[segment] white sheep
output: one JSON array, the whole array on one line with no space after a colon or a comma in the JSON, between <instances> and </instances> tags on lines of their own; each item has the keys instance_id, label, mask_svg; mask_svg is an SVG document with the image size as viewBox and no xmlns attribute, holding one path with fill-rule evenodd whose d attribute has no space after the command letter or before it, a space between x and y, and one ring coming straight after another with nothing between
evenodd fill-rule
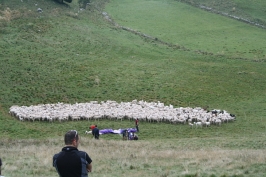
<instances>
[{"instance_id":1,"label":"white sheep","mask_svg":"<svg viewBox=\"0 0 266 177\"><path fill-rule=\"evenodd\" d=\"M209 127L211 123L209 122L203 121L202 124L203 126L206 125L204 126Z\"/></svg>"},{"instance_id":2,"label":"white sheep","mask_svg":"<svg viewBox=\"0 0 266 177\"><path fill-rule=\"evenodd\" d=\"M197 129L197 127L203 128L202 127L202 122L194 122L194 123Z\"/></svg>"},{"instance_id":3,"label":"white sheep","mask_svg":"<svg viewBox=\"0 0 266 177\"><path fill-rule=\"evenodd\" d=\"M85 131L85 134L92 134L92 131Z\"/></svg>"},{"instance_id":4,"label":"white sheep","mask_svg":"<svg viewBox=\"0 0 266 177\"><path fill-rule=\"evenodd\" d=\"M221 126L222 121L219 119L215 119L214 122L216 125Z\"/></svg>"},{"instance_id":5,"label":"white sheep","mask_svg":"<svg viewBox=\"0 0 266 177\"><path fill-rule=\"evenodd\" d=\"M194 124L190 123L188 123L191 128L193 128Z\"/></svg>"},{"instance_id":6,"label":"white sheep","mask_svg":"<svg viewBox=\"0 0 266 177\"><path fill-rule=\"evenodd\" d=\"M235 120L235 116L231 116L228 112L219 110L214 110L212 111L218 114L213 114L199 107L194 108L186 107L174 108L173 105L166 106L162 103L160 101L156 102L148 102L141 100L134 100L131 102L121 102L120 104L115 101L107 100L106 102L102 101L101 102L93 101L86 103L64 104L65 103L49 104L40 104L36 106L12 106L9 111L10 115L15 117L19 120L28 120L35 121L33 120L54 121L79 120L89 120L93 119L98 120L106 118L113 120L121 120L126 119L133 120L138 118L142 121L157 122L162 122L160 121L175 123L181 123L185 124L187 122L191 124L193 122L197 122L193 126L195 127L210 126L211 123L218 125L221 125L221 123L227 122Z\"/></svg>"},{"instance_id":7,"label":"white sheep","mask_svg":"<svg viewBox=\"0 0 266 177\"><path fill-rule=\"evenodd\" d=\"M19 116L19 119L20 121L24 121L24 118L21 116Z\"/></svg>"},{"instance_id":8,"label":"white sheep","mask_svg":"<svg viewBox=\"0 0 266 177\"><path fill-rule=\"evenodd\" d=\"M210 126L210 122L205 122L206 127Z\"/></svg>"}]
</instances>

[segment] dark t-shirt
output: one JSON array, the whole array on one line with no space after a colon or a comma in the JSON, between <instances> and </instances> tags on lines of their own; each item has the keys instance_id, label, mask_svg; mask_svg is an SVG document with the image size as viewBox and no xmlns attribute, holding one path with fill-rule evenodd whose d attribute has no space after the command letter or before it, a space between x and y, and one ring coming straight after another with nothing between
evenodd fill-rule
<instances>
[{"instance_id":1,"label":"dark t-shirt","mask_svg":"<svg viewBox=\"0 0 266 177\"><path fill-rule=\"evenodd\" d=\"M63 148L62 151L57 154L56 153L53 157L53 165L56 169L60 177L88 177L87 166L88 163L89 165L92 161L91 159L86 152L80 151L76 148L71 146L67 146Z\"/></svg>"},{"instance_id":2,"label":"dark t-shirt","mask_svg":"<svg viewBox=\"0 0 266 177\"><path fill-rule=\"evenodd\" d=\"M99 130L96 126L92 131L92 135L93 134L95 138L99 138Z\"/></svg>"}]
</instances>

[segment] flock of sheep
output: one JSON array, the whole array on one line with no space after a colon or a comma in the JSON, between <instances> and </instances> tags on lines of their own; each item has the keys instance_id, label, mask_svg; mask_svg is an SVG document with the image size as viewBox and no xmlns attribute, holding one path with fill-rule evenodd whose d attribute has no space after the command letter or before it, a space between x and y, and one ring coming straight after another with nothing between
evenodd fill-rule
<instances>
[{"instance_id":1,"label":"flock of sheep","mask_svg":"<svg viewBox=\"0 0 266 177\"><path fill-rule=\"evenodd\" d=\"M102 119L119 120L128 119L133 120L138 118L140 121L159 122L167 122L175 124L179 123L182 124L186 124L186 123L192 127L210 126L211 124L220 125L223 123L235 120L235 116L223 110L216 110L208 111L203 109L199 107L193 108L187 107L183 107L175 108L171 105L167 106L160 102L148 102L141 100L134 100L130 102L123 102L119 103L115 101L108 100L106 101L100 101L102 102L93 101L86 103L67 104L63 103L51 104L43 104L27 106L17 106L15 105L11 107L9 113L13 116L17 118L21 121L27 120L28 121L36 121L34 120L43 121L64 121L73 120L71 121L80 120L97 120Z\"/></svg>"}]
</instances>

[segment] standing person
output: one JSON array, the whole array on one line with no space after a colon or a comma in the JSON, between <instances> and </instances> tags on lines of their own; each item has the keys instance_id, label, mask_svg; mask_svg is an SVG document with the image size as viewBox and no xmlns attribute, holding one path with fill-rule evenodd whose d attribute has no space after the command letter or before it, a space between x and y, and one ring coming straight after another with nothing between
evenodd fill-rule
<instances>
[{"instance_id":1,"label":"standing person","mask_svg":"<svg viewBox=\"0 0 266 177\"><path fill-rule=\"evenodd\" d=\"M128 133L126 129L124 129L123 131L122 129L123 140L127 140L127 137Z\"/></svg>"},{"instance_id":2,"label":"standing person","mask_svg":"<svg viewBox=\"0 0 266 177\"><path fill-rule=\"evenodd\" d=\"M99 139L99 130L96 124L95 127L92 131L92 133L95 139Z\"/></svg>"},{"instance_id":3,"label":"standing person","mask_svg":"<svg viewBox=\"0 0 266 177\"><path fill-rule=\"evenodd\" d=\"M56 169L60 177L88 177L88 172L92 172L92 160L86 152L77 150L79 143L79 136L77 131L75 130L71 130L66 133L64 138L65 144L66 145L62 150L62 151L58 153L53 156L53 165Z\"/></svg>"},{"instance_id":4,"label":"standing person","mask_svg":"<svg viewBox=\"0 0 266 177\"><path fill-rule=\"evenodd\" d=\"M139 123L139 119L137 118L135 121L135 125L136 127L138 133L139 131L139 126L138 128Z\"/></svg>"}]
</instances>

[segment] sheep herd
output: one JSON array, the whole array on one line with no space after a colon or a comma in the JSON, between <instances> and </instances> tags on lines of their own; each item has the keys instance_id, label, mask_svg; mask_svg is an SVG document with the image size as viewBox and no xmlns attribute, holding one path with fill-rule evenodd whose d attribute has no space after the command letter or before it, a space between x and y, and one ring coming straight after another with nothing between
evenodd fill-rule
<instances>
[{"instance_id":1,"label":"sheep herd","mask_svg":"<svg viewBox=\"0 0 266 177\"><path fill-rule=\"evenodd\" d=\"M108 100L106 101L91 101L87 103L83 103L67 104L63 103L51 104L43 104L27 106L19 106L15 105L11 107L9 113L21 121L27 120L28 121L47 121L51 122L56 121L66 121L70 120L74 121L81 120L97 120L101 119L118 120L128 119L133 120L138 118L140 121L157 122L166 122L176 124L187 124L192 127L197 127L210 126L211 124L218 125L232 121L234 121L236 117L224 110L216 110L208 111L198 107L195 108L185 107L174 108L173 105L164 105L164 103L159 102L150 102L134 100L130 102L123 102L119 103L115 101Z\"/></svg>"}]
</instances>

